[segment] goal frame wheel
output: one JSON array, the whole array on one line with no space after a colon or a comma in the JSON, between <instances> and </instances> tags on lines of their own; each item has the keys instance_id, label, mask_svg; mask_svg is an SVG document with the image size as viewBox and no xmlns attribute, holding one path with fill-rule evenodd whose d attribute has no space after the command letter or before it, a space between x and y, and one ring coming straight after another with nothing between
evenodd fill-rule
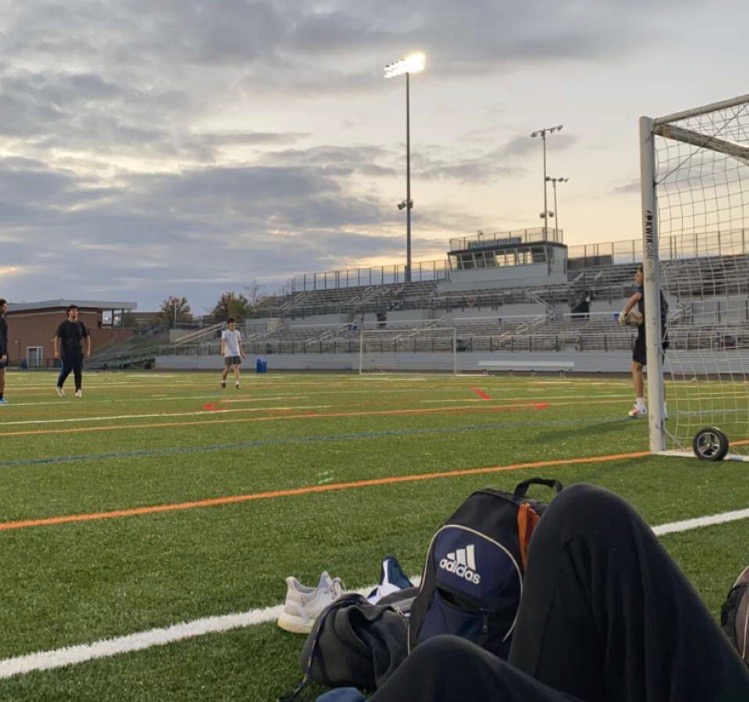
<instances>
[{"instance_id":1,"label":"goal frame wheel","mask_svg":"<svg viewBox=\"0 0 749 702\"><path fill-rule=\"evenodd\" d=\"M706 461L715 462L723 460L728 453L729 445L729 440L725 433L715 427L705 427L696 433L693 440L693 450L698 459Z\"/></svg>"}]
</instances>

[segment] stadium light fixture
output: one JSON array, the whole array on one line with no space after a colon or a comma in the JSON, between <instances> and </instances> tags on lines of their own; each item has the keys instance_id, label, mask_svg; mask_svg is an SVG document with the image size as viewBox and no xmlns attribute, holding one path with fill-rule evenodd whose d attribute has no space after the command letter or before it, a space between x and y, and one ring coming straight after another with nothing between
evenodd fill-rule
<instances>
[{"instance_id":1,"label":"stadium light fixture","mask_svg":"<svg viewBox=\"0 0 749 702\"><path fill-rule=\"evenodd\" d=\"M559 243L559 224L556 187L557 183L565 183L569 181L569 178L559 177L554 178L552 177L546 176L545 181L552 183L554 196L554 213L552 213L555 217L555 242Z\"/></svg>"},{"instance_id":2,"label":"stadium light fixture","mask_svg":"<svg viewBox=\"0 0 749 702\"><path fill-rule=\"evenodd\" d=\"M406 233L406 242L407 250L404 282L411 282L411 211L413 204L411 197L410 174L410 74L424 71L426 58L423 52L415 52L398 61L389 64L384 67L384 78L390 78L405 75L406 81L406 199L397 206L399 210L406 209L407 216Z\"/></svg>"},{"instance_id":3,"label":"stadium light fixture","mask_svg":"<svg viewBox=\"0 0 749 702\"><path fill-rule=\"evenodd\" d=\"M384 77L391 78L406 74L418 73L424 70L425 66L425 55L421 52L415 52L398 61L389 64L384 67Z\"/></svg>"},{"instance_id":4,"label":"stadium light fixture","mask_svg":"<svg viewBox=\"0 0 749 702\"><path fill-rule=\"evenodd\" d=\"M543 166L544 188L544 206L543 211L540 215L544 220L544 237L547 237L548 218L554 216L554 212L549 212L548 208L547 189L547 181L548 181L546 165L546 135L561 131L564 125L559 125L549 127L534 131L530 134L531 138L541 137L543 149Z\"/></svg>"}]
</instances>

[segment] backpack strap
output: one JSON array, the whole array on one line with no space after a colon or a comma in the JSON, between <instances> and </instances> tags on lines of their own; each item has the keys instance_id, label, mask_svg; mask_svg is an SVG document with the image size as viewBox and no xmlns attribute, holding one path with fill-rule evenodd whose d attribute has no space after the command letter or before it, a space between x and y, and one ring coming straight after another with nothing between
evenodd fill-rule
<instances>
[{"instance_id":1,"label":"backpack strap","mask_svg":"<svg viewBox=\"0 0 749 702\"><path fill-rule=\"evenodd\" d=\"M541 517L533 508L531 504L527 502L523 502L518 508L517 518L519 551L520 552L521 568L524 574L527 564L528 548L532 534Z\"/></svg>"},{"instance_id":2,"label":"backpack strap","mask_svg":"<svg viewBox=\"0 0 749 702\"><path fill-rule=\"evenodd\" d=\"M518 499L526 498L528 489L531 485L543 485L548 487L554 489L557 495L564 488L561 482L555 479L549 479L534 477L521 482L516 487L514 491L513 496Z\"/></svg>"}]
</instances>

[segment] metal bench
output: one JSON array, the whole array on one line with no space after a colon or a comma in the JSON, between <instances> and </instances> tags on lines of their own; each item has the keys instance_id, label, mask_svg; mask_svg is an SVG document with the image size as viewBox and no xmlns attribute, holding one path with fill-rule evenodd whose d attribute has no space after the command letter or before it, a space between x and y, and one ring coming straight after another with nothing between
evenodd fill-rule
<instances>
[{"instance_id":1,"label":"metal bench","mask_svg":"<svg viewBox=\"0 0 749 702\"><path fill-rule=\"evenodd\" d=\"M574 362L570 361L548 361L540 360L536 361L520 360L491 360L487 361L479 361L477 365L485 373L489 373L493 371L500 372L504 371L507 372L522 371L534 373L538 372L554 372L565 373L574 369Z\"/></svg>"}]
</instances>

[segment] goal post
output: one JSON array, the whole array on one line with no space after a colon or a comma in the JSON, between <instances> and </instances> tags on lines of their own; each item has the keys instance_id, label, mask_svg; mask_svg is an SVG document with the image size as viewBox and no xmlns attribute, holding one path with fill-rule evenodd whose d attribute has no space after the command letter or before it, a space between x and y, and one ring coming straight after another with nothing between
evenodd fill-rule
<instances>
[{"instance_id":1,"label":"goal post","mask_svg":"<svg viewBox=\"0 0 749 702\"><path fill-rule=\"evenodd\" d=\"M359 373L383 372L448 372L454 374L458 374L457 355L457 335L455 327L441 327L437 327L366 329L361 329L359 340Z\"/></svg>"},{"instance_id":2,"label":"goal post","mask_svg":"<svg viewBox=\"0 0 749 702\"><path fill-rule=\"evenodd\" d=\"M707 428L707 436L725 435L730 445L729 459L749 460L749 95L658 118L640 118L640 145L645 322L646 328L650 451L674 455L694 455ZM663 356L661 333L661 292L670 304L668 319L664 321L670 347ZM666 420L664 402L668 408Z\"/></svg>"}]
</instances>

